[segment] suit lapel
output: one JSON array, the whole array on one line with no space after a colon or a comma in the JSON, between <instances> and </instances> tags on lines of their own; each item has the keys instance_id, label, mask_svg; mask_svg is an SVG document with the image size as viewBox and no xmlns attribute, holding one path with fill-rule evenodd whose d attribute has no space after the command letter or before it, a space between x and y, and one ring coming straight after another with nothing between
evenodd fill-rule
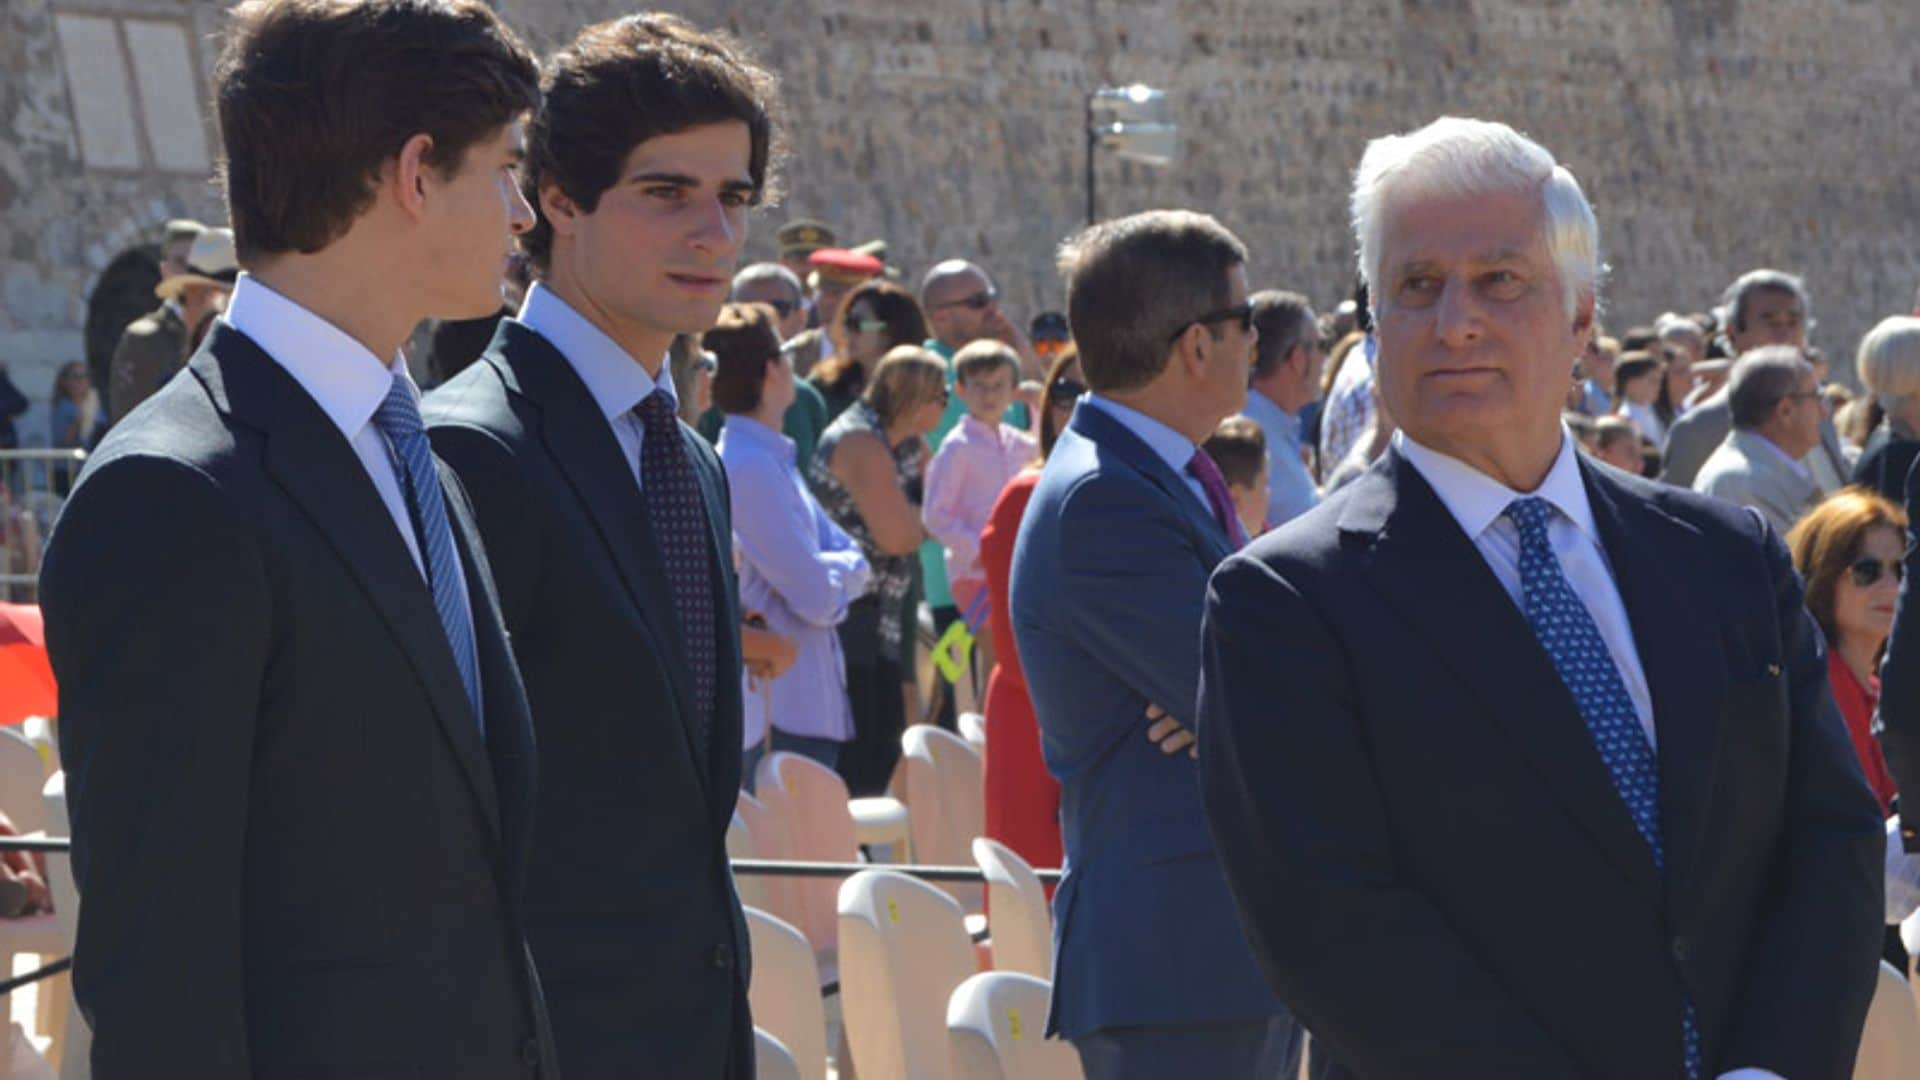
<instances>
[{"instance_id":1,"label":"suit lapel","mask_svg":"<svg viewBox=\"0 0 1920 1080\"><path fill-rule=\"evenodd\" d=\"M1144 441L1096 405L1083 405L1075 410L1069 426L1084 437L1097 444L1102 451L1123 462L1147 478L1173 501L1201 538L1208 565L1216 565L1232 553L1231 542L1211 513L1204 509L1182 477Z\"/></svg>"},{"instance_id":2,"label":"suit lapel","mask_svg":"<svg viewBox=\"0 0 1920 1080\"><path fill-rule=\"evenodd\" d=\"M1601 470L1583 461L1582 473L1610 568L1624 603L1653 701L1659 773L1661 816L1670 897L1688 895L1689 878L1702 852L1719 734L1718 692L1725 674L1706 660L1719 639L1711 605L1692 601L1696 582L1710 578L1713 569L1696 563L1701 540L1696 529L1662 512L1650 500L1634 496Z\"/></svg>"},{"instance_id":3,"label":"suit lapel","mask_svg":"<svg viewBox=\"0 0 1920 1080\"><path fill-rule=\"evenodd\" d=\"M672 689L674 708L690 763L703 778L706 755L697 746L689 661L660 551L643 499L621 448L595 401L563 355L547 339L515 320L506 319L486 357L512 388L534 403L540 436L595 526L631 598Z\"/></svg>"},{"instance_id":4,"label":"suit lapel","mask_svg":"<svg viewBox=\"0 0 1920 1080\"><path fill-rule=\"evenodd\" d=\"M1533 631L1477 549L1423 478L1394 450L1382 464L1360 478L1341 515L1341 530L1371 540L1367 561L1384 596L1458 678L1539 775L1542 784L1628 878L1641 885L1650 903L1659 903L1663 888L1649 848L1638 834L1573 699Z\"/></svg>"},{"instance_id":5,"label":"suit lapel","mask_svg":"<svg viewBox=\"0 0 1920 1080\"><path fill-rule=\"evenodd\" d=\"M714 451L697 432L682 423L680 428L685 448L700 484L712 543L717 644L714 707L709 743L701 748L707 757L706 775L718 807L731 814L740 777L730 778L713 773L716 764L729 759L715 750L739 741L742 735L732 719L740 714L740 661L737 630L739 623L737 588L732 566L731 507L723 470Z\"/></svg>"},{"instance_id":6,"label":"suit lapel","mask_svg":"<svg viewBox=\"0 0 1920 1080\"><path fill-rule=\"evenodd\" d=\"M433 711L497 838L499 809L492 772L469 701L427 585L353 447L300 385L244 334L217 322L205 349L194 362L196 372L217 382L235 415L265 433L266 470L323 535L391 631L428 694Z\"/></svg>"}]
</instances>

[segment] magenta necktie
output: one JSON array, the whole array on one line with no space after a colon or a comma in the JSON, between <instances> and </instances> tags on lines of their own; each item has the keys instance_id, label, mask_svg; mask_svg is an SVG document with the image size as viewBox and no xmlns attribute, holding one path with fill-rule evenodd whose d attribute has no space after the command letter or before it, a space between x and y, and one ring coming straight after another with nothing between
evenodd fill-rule
<instances>
[{"instance_id":1,"label":"magenta necktie","mask_svg":"<svg viewBox=\"0 0 1920 1080\"><path fill-rule=\"evenodd\" d=\"M1247 538L1235 512L1228 486L1217 465L1203 449L1196 449L1185 470L1199 481L1213 510L1216 519L1235 550L1245 546Z\"/></svg>"}]
</instances>

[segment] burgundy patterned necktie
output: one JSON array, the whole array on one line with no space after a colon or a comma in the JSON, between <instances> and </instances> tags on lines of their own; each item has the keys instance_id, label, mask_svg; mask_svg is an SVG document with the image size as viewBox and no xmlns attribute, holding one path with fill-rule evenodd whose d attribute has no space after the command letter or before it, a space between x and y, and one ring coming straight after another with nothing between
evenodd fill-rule
<instances>
[{"instance_id":1,"label":"burgundy patterned necktie","mask_svg":"<svg viewBox=\"0 0 1920 1080\"><path fill-rule=\"evenodd\" d=\"M1233 549L1238 550L1246 545L1247 537L1235 511L1227 484L1217 465L1203 449L1196 449L1185 470L1200 482L1216 518Z\"/></svg>"},{"instance_id":2,"label":"burgundy patterned necktie","mask_svg":"<svg viewBox=\"0 0 1920 1080\"><path fill-rule=\"evenodd\" d=\"M672 400L664 390L655 390L634 409L646 428L640 456L643 495L670 587L690 666L698 736L697 752L703 763L706 759L717 680L717 633L710 531L702 490L682 438Z\"/></svg>"}]
</instances>

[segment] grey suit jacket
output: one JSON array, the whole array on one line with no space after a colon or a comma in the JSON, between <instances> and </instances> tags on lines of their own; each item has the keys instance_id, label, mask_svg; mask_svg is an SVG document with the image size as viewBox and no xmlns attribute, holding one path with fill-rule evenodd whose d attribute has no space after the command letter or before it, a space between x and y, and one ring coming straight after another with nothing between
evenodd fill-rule
<instances>
[{"instance_id":1,"label":"grey suit jacket","mask_svg":"<svg viewBox=\"0 0 1920 1080\"><path fill-rule=\"evenodd\" d=\"M1673 422L1663 449L1664 465L1660 480L1676 486L1694 487L1699 472L1709 457L1713 455L1732 429L1728 390L1724 387ZM1822 419L1821 444L1809 458L1824 452L1835 475L1843 485L1851 472L1839 445L1837 433L1830 419Z\"/></svg>"},{"instance_id":2,"label":"grey suit jacket","mask_svg":"<svg viewBox=\"0 0 1920 1080\"><path fill-rule=\"evenodd\" d=\"M1750 506L1760 511L1782 536L1808 510L1821 499L1822 492L1811 477L1794 467L1774 445L1756 432L1735 429L1701 467L1693 485L1695 491L1739 505Z\"/></svg>"}]
</instances>

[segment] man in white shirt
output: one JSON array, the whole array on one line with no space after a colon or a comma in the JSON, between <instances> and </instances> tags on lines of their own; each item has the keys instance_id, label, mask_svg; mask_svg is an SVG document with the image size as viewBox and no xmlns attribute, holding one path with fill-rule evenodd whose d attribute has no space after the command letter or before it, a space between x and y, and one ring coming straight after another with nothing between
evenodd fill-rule
<instances>
[{"instance_id":1,"label":"man in white shirt","mask_svg":"<svg viewBox=\"0 0 1920 1080\"><path fill-rule=\"evenodd\" d=\"M508 1080L555 1074L539 987L528 959L521 914L535 754L527 706L466 494L432 457L399 346L423 318L474 318L496 308L511 237L533 223L512 176L524 144L520 116L537 101L537 65L522 43L478 0L255 3L236 8L214 87L240 277L229 310L182 373L109 434L82 472L47 553L41 584L49 650L58 679L76 878L86 898L75 949L74 990L92 1025L95 1076L148 1076L186 1069L197 1077L399 1074Z\"/></svg>"},{"instance_id":2,"label":"man in white shirt","mask_svg":"<svg viewBox=\"0 0 1920 1080\"><path fill-rule=\"evenodd\" d=\"M1692 485L1695 491L1759 511L1781 537L1822 498L1822 491L1804 459L1819 445L1824 410L1812 367L1802 358L1801 350L1791 346L1769 346L1747 352L1734 364L1729 377L1728 401L1732 430L1701 468Z\"/></svg>"},{"instance_id":3,"label":"man in white shirt","mask_svg":"<svg viewBox=\"0 0 1920 1080\"><path fill-rule=\"evenodd\" d=\"M1370 144L1357 171L1353 201L1362 272L1372 286L1382 399L1401 427L1381 466L1223 565L1210 581L1199 712L1201 761L1211 825L1251 943L1276 991L1298 1014L1336 1076L1844 1077L1852 1067L1881 946L1883 832L1879 812L1825 686L1826 661L1785 548L1755 514L1586 462L1558 420L1573 365L1591 331L1600 266L1595 218L1576 180L1543 148L1502 124L1448 118ZM1561 963L1573 927L1578 960Z\"/></svg>"}]
</instances>

